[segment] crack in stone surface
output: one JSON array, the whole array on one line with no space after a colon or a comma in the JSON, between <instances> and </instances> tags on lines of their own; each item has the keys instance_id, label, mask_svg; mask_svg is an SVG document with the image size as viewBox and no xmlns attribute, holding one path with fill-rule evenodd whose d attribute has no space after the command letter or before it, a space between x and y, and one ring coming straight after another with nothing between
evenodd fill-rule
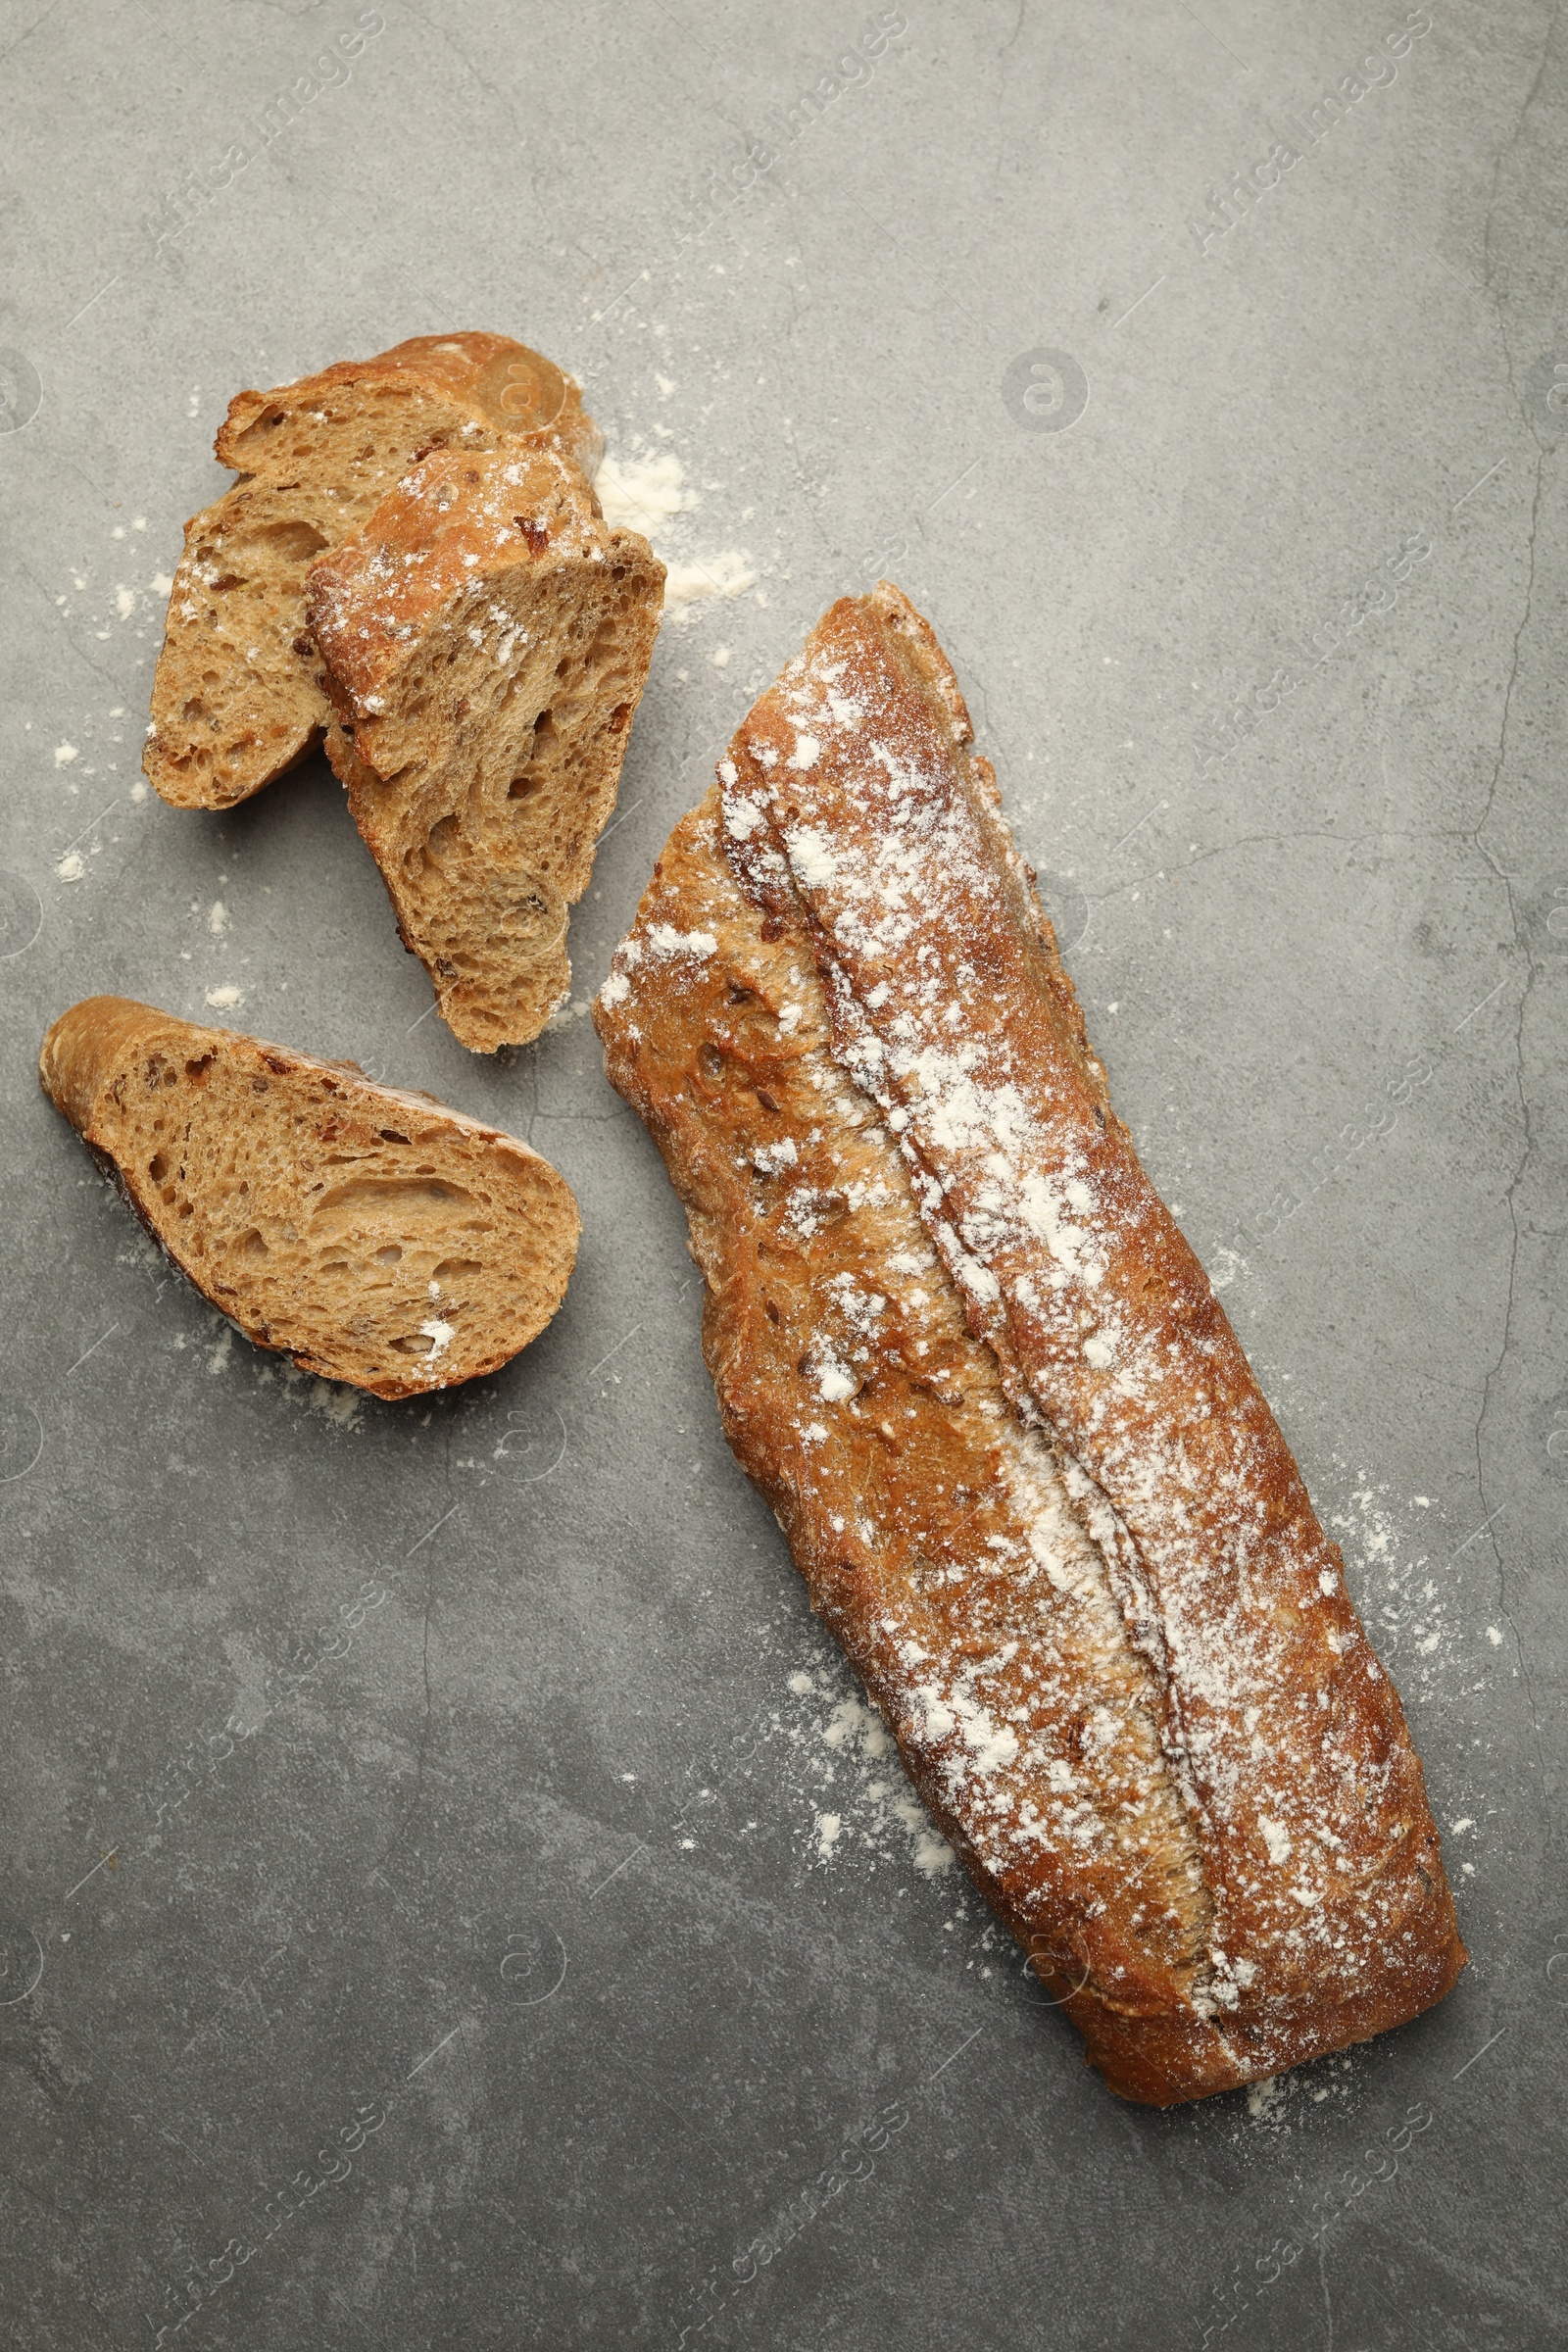
<instances>
[{"instance_id":1,"label":"crack in stone surface","mask_svg":"<svg viewBox=\"0 0 1568 2352\"><path fill-rule=\"evenodd\" d=\"M1483 236L1483 283L1496 313L1501 346L1509 388L1525 428L1540 449L1542 445L1521 396L1516 379L1506 313L1507 289L1500 294L1494 282L1493 254L1493 232L1503 170L1522 140L1529 116L1540 90L1562 12L1554 10L1543 43L1542 52L1511 136L1497 151Z\"/></svg>"},{"instance_id":2,"label":"crack in stone surface","mask_svg":"<svg viewBox=\"0 0 1568 2352\"><path fill-rule=\"evenodd\" d=\"M1526 946L1525 979L1514 1029L1513 1079L1523 1130L1522 1146L1503 1198L1510 1225L1510 1251L1499 1350L1485 1376L1474 1435L1477 1481L1483 1511L1490 1511L1492 1499L1486 1477L1484 1434L1494 1389L1511 1348L1521 1233L1516 1196L1529 1168L1535 1142L1525 1068L1525 1030L1536 964ZM1508 737L1525 640L1534 612L1539 520L1546 454L1538 449L1528 546L1524 608L1514 637L1499 721L1496 752L1484 807L1471 836L1474 848L1505 894L1515 956L1523 944L1513 876L1501 865L1483 836L1492 818L1508 751ZM1496 1573L1499 1610L1512 1632L1534 1732L1539 1766L1545 1769L1539 1709L1528 1655L1510 1605L1500 1539L1489 1528L1488 1535Z\"/></svg>"},{"instance_id":3,"label":"crack in stone surface","mask_svg":"<svg viewBox=\"0 0 1568 2352\"><path fill-rule=\"evenodd\" d=\"M433 1553L427 1561L421 1642L421 1664L424 1697L424 1708L417 1746L415 1790L401 1821L386 1845L369 1866L368 1877L379 1870L402 1839L421 1800L431 1724L432 1698L429 1664L429 1635L435 1589L436 1564Z\"/></svg>"}]
</instances>

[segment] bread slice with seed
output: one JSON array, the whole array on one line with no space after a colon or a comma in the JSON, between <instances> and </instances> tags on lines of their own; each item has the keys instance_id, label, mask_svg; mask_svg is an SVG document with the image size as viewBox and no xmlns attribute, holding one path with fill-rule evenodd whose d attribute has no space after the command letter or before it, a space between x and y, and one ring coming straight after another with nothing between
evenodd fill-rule
<instances>
[{"instance_id":1,"label":"bread slice with seed","mask_svg":"<svg viewBox=\"0 0 1568 2352\"><path fill-rule=\"evenodd\" d=\"M580 1218L565 1179L526 1145L419 1094L375 1086L351 1062L329 1062L224 1029L191 1023L135 1001L101 996L80 1002L51 1026L39 1055L42 1088L117 1182L151 1234L198 1290L259 1347L285 1351L304 1369L391 1399L426 1393L495 1371L542 1331L563 1299L575 1254Z\"/></svg>"},{"instance_id":2,"label":"bread slice with seed","mask_svg":"<svg viewBox=\"0 0 1568 2352\"><path fill-rule=\"evenodd\" d=\"M587 885L597 839L612 808L632 715L644 687L662 608L663 568L637 533L608 528L579 470L552 451L439 451L411 471L355 538L312 567L307 605L337 716L325 745L362 834L380 864L404 940L430 971L443 1017L461 1042L484 1052L535 1038L570 984L565 943L567 912Z\"/></svg>"},{"instance_id":3,"label":"bread slice with seed","mask_svg":"<svg viewBox=\"0 0 1568 2352\"><path fill-rule=\"evenodd\" d=\"M214 444L219 459L242 478L187 524L155 678L144 772L165 800L182 807L225 808L247 797L296 762L318 738L328 716L317 657L305 628L304 586L310 563L356 531L416 456L436 446L490 447L501 441L550 447L592 476L603 443L574 383L542 355L498 334L466 332L412 339L367 361L345 362L266 393L237 393Z\"/></svg>"}]
</instances>

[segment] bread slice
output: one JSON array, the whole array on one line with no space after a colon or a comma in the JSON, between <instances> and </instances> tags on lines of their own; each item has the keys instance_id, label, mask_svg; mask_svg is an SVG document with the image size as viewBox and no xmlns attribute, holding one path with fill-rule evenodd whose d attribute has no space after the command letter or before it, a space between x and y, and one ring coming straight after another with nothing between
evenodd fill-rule
<instances>
[{"instance_id":1,"label":"bread slice","mask_svg":"<svg viewBox=\"0 0 1568 2352\"><path fill-rule=\"evenodd\" d=\"M420 1095L372 1085L353 1062L327 1062L228 1030L190 1023L134 1001L101 996L80 1002L51 1026L39 1055L42 1087L116 1180L150 1233L203 1295L259 1347L286 1351L304 1369L391 1399L421 1394L493 1372L541 1332L563 1299L575 1254L580 1219L566 1181L528 1146Z\"/></svg>"},{"instance_id":2,"label":"bread slice","mask_svg":"<svg viewBox=\"0 0 1568 2352\"><path fill-rule=\"evenodd\" d=\"M180 807L225 808L249 796L300 760L319 736L328 716L317 657L305 627L304 585L310 563L356 530L416 456L437 446L489 447L502 440L553 448L592 477L603 443L574 383L544 357L503 336L468 332L413 339L365 362L345 362L267 393L239 392L216 439L217 456L242 476L227 494L188 522L155 676L144 770L164 799Z\"/></svg>"},{"instance_id":3,"label":"bread slice","mask_svg":"<svg viewBox=\"0 0 1568 2352\"><path fill-rule=\"evenodd\" d=\"M1408 2020L1446 1994L1466 1961L1419 1763L1394 1687L1373 1653L1302 1481L1221 1306L1122 1127L953 673L929 626L895 587L835 605L735 734L714 795L671 836L595 1009L612 1081L647 1121L682 1197L707 1286L703 1340L729 1441L780 1519L809 1590L884 1714L914 1783L1113 2089L1157 2105L1195 2098L1268 2076Z\"/></svg>"},{"instance_id":4,"label":"bread slice","mask_svg":"<svg viewBox=\"0 0 1568 2352\"><path fill-rule=\"evenodd\" d=\"M646 680L662 605L663 568L640 535L608 528L579 470L555 453L500 448L487 452L442 450L421 463L389 494L361 533L311 569L307 608L337 715L325 747L391 895L402 937L430 972L443 1017L461 1042L484 1052L535 1038L569 985L565 923L590 875L596 841L613 806L631 717Z\"/></svg>"}]
</instances>

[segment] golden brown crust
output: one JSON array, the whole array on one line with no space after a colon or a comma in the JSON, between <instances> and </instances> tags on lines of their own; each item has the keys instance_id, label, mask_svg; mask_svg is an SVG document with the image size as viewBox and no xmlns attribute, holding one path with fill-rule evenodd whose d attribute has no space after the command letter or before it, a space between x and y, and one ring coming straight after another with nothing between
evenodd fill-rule
<instances>
[{"instance_id":1,"label":"golden brown crust","mask_svg":"<svg viewBox=\"0 0 1568 2352\"><path fill-rule=\"evenodd\" d=\"M293 765L318 742L329 716L317 654L304 621L304 585L310 563L356 531L409 466L437 448L542 450L580 471L586 497L603 442L574 382L541 355L501 335L466 332L412 340L365 361L343 362L290 384L235 395L214 447L242 476L223 497L190 519L174 578L152 695L152 726L142 765L160 795L176 807L233 806Z\"/></svg>"},{"instance_id":2,"label":"golden brown crust","mask_svg":"<svg viewBox=\"0 0 1568 2352\"><path fill-rule=\"evenodd\" d=\"M1224 2061L1212 2030L1187 2007L1208 1911L1194 1836L1161 1765L1158 1689L1125 1637L1097 1554L1075 1520L1049 1446L1013 1416L989 1350L968 1332L957 1299L923 1233L906 1169L882 1126L833 1062L822 997L805 944L788 932L768 940L718 848L715 793L675 829L595 1012L612 1080L647 1120L689 1213L693 1253L706 1276L704 1343L727 1437L783 1526L813 1598L863 1677L922 1798L1095 2049L1113 2047L1127 2018L1181 2010L1189 2019L1188 2070Z\"/></svg>"},{"instance_id":3,"label":"golden brown crust","mask_svg":"<svg viewBox=\"0 0 1568 2352\"><path fill-rule=\"evenodd\" d=\"M1125 2010L1113 1971L1150 1972L1145 1930L1107 1929L1116 1957L1085 1939L1081 1903L1047 1884L1023 1828L1050 1790L1012 1791L1003 1838L967 1796L950 1825L981 1886L1023 1943L1086 1959L1086 1984L1066 2004L1114 2088L1156 2103L1203 2095L1384 2030L1441 1998L1464 1961L1434 1829L1397 1699L1372 1655L1288 1451L1213 1296L1114 1117L1046 921L1001 819L992 779L967 751L967 717L926 625L889 589L836 608L744 724L723 764L723 847L748 881L756 932L811 973L826 1036L905 1178L973 1337L1021 1418L1042 1430L1119 1608L1126 1650L1152 1677L1164 1778L1192 1836L1203 1894L1186 1980ZM895 1721L909 1708L910 1673L878 1665L877 1620L798 1458L741 1239L743 1209L720 1181L757 1122L757 1090L702 1088L706 1055L728 1056L697 958L648 952L660 923L676 940L697 922L732 956L731 934L692 909L713 901L678 834L601 1002L612 1077L647 1116L688 1204L722 1342L709 1353L736 1449L781 1513L808 1583ZM883 1585L904 1528L926 1512L944 1462L940 1429L900 1460L891 1512L875 1514ZM952 1605L947 1636L961 1641L974 1606L965 1576ZM740 1362L758 1398L738 1417L725 1400ZM834 1439L852 1402L819 1410ZM913 1777L929 1796L929 1773L906 1745Z\"/></svg>"},{"instance_id":4,"label":"golden brown crust","mask_svg":"<svg viewBox=\"0 0 1568 2352\"><path fill-rule=\"evenodd\" d=\"M390 382L412 388L416 384L466 412L467 417L497 435L558 450L592 479L602 454L604 436L582 406L580 386L550 360L514 339L482 331L464 330L449 335L413 338L366 360L342 362L267 393L248 389L235 395L214 444L219 461L250 475L265 466L272 426L344 388Z\"/></svg>"},{"instance_id":5,"label":"golden brown crust","mask_svg":"<svg viewBox=\"0 0 1568 2352\"><path fill-rule=\"evenodd\" d=\"M39 1054L40 1085L111 1174L148 1231L201 1293L258 1347L287 1352L301 1368L393 1400L496 1371L544 1328L564 1296L580 1228L574 1200L563 1177L526 1145L416 1092L375 1086L353 1062L330 1062L234 1032L188 1022L133 1001L103 997L80 1001L51 1026Z\"/></svg>"},{"instance_id":6,"label":"golden brown crust","mask_svg":"<svg viewBox=\"0 0 1568 2352\"><path fill-rule=\"evenodd\" d=\"M566 912L588 885L596 841L612 811L633 716L648 673L661 609L664 570L638 533L609 528L579 472L553 452L503 446L489 452L440 450L412 470L382 502L359 534L312 568L306 605L337 714L326 747L362 834L380 865L404 939L429 970L444 1020L476 1052L535 1038L568 986Z\"/></svg>"},{"instance_id":7,"label":"golden brown crust","mask_svg":"<svg viewBox=\"0 0 1568 2352\"><path fill-rule=\"evenodd\" d=\"M582 564L635 568L654 588L664 571L640 534L607 528L596 501L576 468L550 452L503 448L483 454L445 448L420 463L390 491L356 536L313 564L307 583L307 619L326 666L326 686L340 719L353 723L360 756L380 771L397 762L400 746L381 747L381 737L397 733L384 719L384 690L393 674L409 664L422 631L460 600L477 596L515 569L536 578ZM657 598L649 618L657 626Z\"/></svg>"}]
</instances>

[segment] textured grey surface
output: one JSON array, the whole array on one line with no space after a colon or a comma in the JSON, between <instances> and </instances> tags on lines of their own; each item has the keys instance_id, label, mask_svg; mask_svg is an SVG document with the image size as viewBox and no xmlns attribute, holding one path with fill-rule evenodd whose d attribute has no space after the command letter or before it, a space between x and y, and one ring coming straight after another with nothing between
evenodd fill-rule
<instances>
[{"instance_id":1,"label":"textured grey surface","mask_svg":"<svg viewBox=\"0 0 1568 2352\"><path fill-rule=\"evenodd\" d=\"M1374 7L982 4L863 17L832 8L278 6L5 1L4 649L4 1800L0 2155L9 2181L0 2335L20 2347L757 2344L863 2352L1058 2347L1540 2347L1563 2342L1561 2075L1568 1984L1561 1809L1568 1392L1562 1270L1568 852L1561 835L1567 32L1521 0ZM748 703L833 594L889 570L935 618L1054 902L1121 1108L1224 1295L1403 1690L1474 1960L1439 2013L1256 2095L1159 2116L1115 2103L896 1795L775 1532L718 1437L676 1202L578 1016L505 1067L470 1058L443 1033L326 770L317 761L224 818L133 796L162 600L182 518L223 480L207 452L228 394L416 333L473 324L519 333L576 370L616 450L673 453L699 497L665 538L692 562L745 556L757 586L665 629L573 955L579 1000L598 984L662 841ZM393 1408L280 1375L160 1267L34 1085L42 1028L78 995L116 989L192 1013L232 987L235 1022L429 1089L531 1137L576 1187L586 1234L564 1309L527 1356L480 1392ZM347 78L313 62L361 25ZM1224 231L1209 195L1252 172Z\"/></svg>"}]
</instances>

